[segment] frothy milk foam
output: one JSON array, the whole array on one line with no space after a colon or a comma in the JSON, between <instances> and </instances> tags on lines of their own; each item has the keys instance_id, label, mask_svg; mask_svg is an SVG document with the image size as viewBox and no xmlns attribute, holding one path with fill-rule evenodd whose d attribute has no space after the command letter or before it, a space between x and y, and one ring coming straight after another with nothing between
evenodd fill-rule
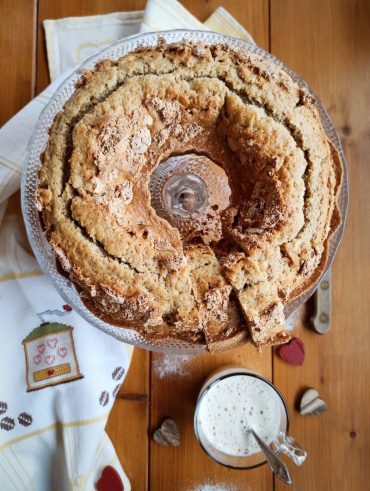
<instances>
[{"instance_id":1,"label":"frothy milk foam","mask_svg":"<svg viewBox=\"0 0 370 491\"><path fill-rule=\"evenodd\" d=\"M247 432L248 427L253 428L263 441L268 444L275 438L279 430L281 415L281 400L275 391L264 381L255 377L244 375L235 375L223 379L212 386L204 396L199 408L198 421L204 435L211 445L225 454L233 456L244 456L258 453L260 449L252 434Z\"/></svg>"}]
</instances>

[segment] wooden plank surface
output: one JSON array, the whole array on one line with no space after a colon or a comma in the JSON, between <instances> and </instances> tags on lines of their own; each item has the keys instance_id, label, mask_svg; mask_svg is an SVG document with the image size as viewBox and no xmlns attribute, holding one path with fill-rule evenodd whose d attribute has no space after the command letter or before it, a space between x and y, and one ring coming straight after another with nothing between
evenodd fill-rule
<instances>
[{"instance_id":1,"label":"wooden plank surface","mask_svg":"<svg viewBox=\"0 0 370 491\"><path fill-rule=\"evenodd\" d=\"M315 387L328 404L327 412L318 417L303 417L293 411L292 430L310 454L303 467L293 469L295 488L300 491L325 490L368 490L370 479L370 467L368 463L370 435L370 393L369 389L370 369L369 355L370 349L370 264L369 260L370 246L370 167L369 163L370 147L370 3L366 0L357 1L347 0L328 1L316 0L271 0L271 51L306 80L328 109L341 136L348 161L350 177L350 207L345 235L333 267L333 315L331 332L324 336L317 335L306 328L301 328L298 334L306 344L306 360L303 367L291 367L276 359L274 366L274 381L287 398L290 409L304 387ZM283 490L284 485L276 480L276 490Z\"/></svg>"},{"instance_id":2,"label":"wooden plank surface","mask_svg":"<svg viewBox=\"0 0 370 491\"><path fill-rule=\"evenodd\" d=\"M181 443L179 447L163 447L151 441L150 456L150 489L157 491L188 491L210 489L212 485L227 490L243 490L247 489L263 491L272 489L272 474L266 466L245 472L226 468L214 462L204 453L196 439L193 428L194 410L198 394L207 377L216 370L226 366L238 366L251 368L271 380L271 352L269 348L259 353L251 344L225 353L196 355L192 357L157 354L152 354L151 393L151 428L152 432L161 424L166 417L170 417L176 421L181 433Z\"/></svg>"},{"instance_id":3,"label":"wooden plank surface","mask_svg":"<svg viewBox=\"0 0 370 491\"><path fill-rule=\"evenodd\" d=\"M110 416L107 428L121 462L132 484L132 490L146 490L148 480L148 440L149 410L149 353L142 350L136 350L133 357L129 372L118 396ZM120 11L139 10L143 8L146 0L86 0L82 2L77 2L73 0L39 0L38 7L38 37L36 90L38 94L50 83L49 78L43 28L42 22L46 19L54 19L72 16L95 15Z\"/></svg>"},{"instance_id":4,"label":"wooden plank surface","mask_svg":"<svg viewBox=\"0 0 370 491\"><path fill-rule=\"evenodd\" d=\"M48 19L56 19L68 17L83 16L105 14L115 12L138 10L142 10L146 4L146 0L86 0L82 1L70 0L39 0L38 5L38 40L37 53L38 61L36 87L37 94L45 88L49 83L49 76L46 51L45 39L42 21Z\"/></svg>"},{"instance_id":5,"label":"wooden plank surface","mask_svg":"<svg viewBox=\"0 0 370 491\"><path fill-rule=\"evenodd\" d=\"M28 102L32 99L34 86L35 60L36 0L17 0L16 6L14 0L1 0L0 5L0 17L1 21L0 38L1 53L0 60L0 92L1 96L0 111L0 127Z\"/></svg>"},{"instance_id":6,"label":"wooden plank surface","mask_svg":"<svg viewBox=\"0 0 370 491\"><path fill-rule=\"evenodd\" d=\"M274 381L286 397L292 418L291 430L310 454L302 468L291 468L297 491L366 490L370 481L370 468L366 460L370 453L370 392L367 386L370 375L370 304L369 300L370 274L370 202L369 198L370 168L367 162L370 154L370 2L363 0L183 0L183 5L201 20L205 19L221 4L246 27L260 46L271 50L306 80L328 108L342 138L350 169L351 199L346 233L333 268L333 330L325 336L316 335L309 328L310 303L299 311L296 317L296 334L304 340L306 347L306 360L303 367L291 367L274 356L273 365L270 349L258 354L251 346L216 355L202 355L191 358L177 358L136 350L130 370L112 411L107 429L135 491L150 489L154 491L194 491L207 485L234 491L284 489L279 481L274 482L266 466L249 472L232 471L215 464L203 454L195 439L192 428L192 417L197 394L204 380L215 368L232 364L251 367ZM0 17L12 21L3 23L0 32L0 45L2 49L0 87L1 91L0 120L1 125L29 100L49 83L42 23L44 19L142 9L146 0L85 0L79 3L72 0L22 0L1 0ZM182 445L175 449L160 447L150 441L151 432L169 415L179 423L182 436ZM328 404L328 411L317 417L301 417L294 408L303 389L311 386L317 388ZM12 208L18 209L18 195L12 198ZM37 15L37 51L36 46L36 11Z\"/></svg>"},{"instance_id":7,"label":"wooden plank surface","mask_svg":"<svg viewBox=\"0 0 370 491\"><path fill-rule=\"evenodd\" d=\"M268 348L259 354L251 345L225 353L200 355L186 360L183 367L176 357L172 357L174 366L180 365L179 372L167 377L165 368L171 366L171 356L152 353L151 388L151 416L150 420L152 432L160 425L165 417L171 417L178 423L181 433L181 446L174 448L164 447L150 441L150 476L149 489L155 491L188 491L208 489L215 485L219 489L246 490L246 489L262 491L272 490L273 483L271 473L266 465L248 472L229 469L213 462L201 449L195 437L193 429L193 418L196 399L203 382L215 369L229 365L243 366L254 369L268 378L272 378L271 350ZM223 6L240 22L247 27L254 39L265 49L269 49L269 36L268 5L267 1L258 1L212 0L208 2L192 0L182 1L185 7L203 22L218 6Z\"/></svg>"},{"instance_id":8,"label":"wooden plank surface","mask_svg":"<svg viewBox=\"0 0 370 491\"><path fill-rule=\"evenodd\" d=\"M0 103L0 127L34 97L36 64L35 56L36 40L36 22L37 0L17 0L16 4L11 0L0 0L0 18L2 22L0 33L0 45L1 49L0 64L0 92L1 96ZM15 193L10 199L7 207L8 211L20 214L20 193Z\"/></svg>"},{"instance_id":9,"label":"wooden plank surface","mask_svg":"<svg viewBox=\"0 0 370 491\"><path fill-rule=\"evenodd\" d=\"M148 480L148 459L149 445L148 441L149 427L149 357L147 351L136 349L127 375L116 400L108 421L107 431L114 444L118 457L130 480L133 490L146 489Z\"/></svg>"}]
</instances>

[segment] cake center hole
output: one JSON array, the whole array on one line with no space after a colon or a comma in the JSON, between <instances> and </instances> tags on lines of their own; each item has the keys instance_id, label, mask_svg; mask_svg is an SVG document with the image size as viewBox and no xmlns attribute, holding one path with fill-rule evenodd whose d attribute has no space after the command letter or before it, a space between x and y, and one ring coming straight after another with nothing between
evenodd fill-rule
<instances>
[{"instance_id":1,"label":"cake center hole","mask_svg":"<svg viewBox=\"0 0 370 491\"><path fill-rule=\"evenodd\" d=\"M221 213L229 206L231 191L226 173L220 166L204 155L188 153L184 154L171 156L159 164L152 174L149 184L149 188L151 196L151 204L158 216L165 219L174 227L178 229L185 244L194 241L202 241L207 244L219 241L222 235Z\"/></svg>"},{"instance_id":2,"label":"cake center hole","mask_svg":"<svg viewBox=\"0 0 370 491\"><path fill-rule=\"evenodd\" d=\"M162 197L165 208L171 213L177 214L184 218L190 217L193 214L202 212L206 207L208 200L208 194L206 185L202 178L192 173L184 173L186 174L175 175L171 176L164 184L162 191Z\"/></svg>"}]
</instances>

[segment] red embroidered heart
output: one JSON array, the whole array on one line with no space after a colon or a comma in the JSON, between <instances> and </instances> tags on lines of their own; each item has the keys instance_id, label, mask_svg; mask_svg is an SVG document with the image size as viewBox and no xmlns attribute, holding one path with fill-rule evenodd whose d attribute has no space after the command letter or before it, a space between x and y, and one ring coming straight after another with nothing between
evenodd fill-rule
<instances>
[{"instance_id":1,"label":"red embroidered heart","mask_svg":"<svg viewBox=\"0 0 370 491\"><path fill-rule=\"evenodd\" d=\"M57 338L54 338L47 340L47 345L51 348L55 348L56 345L58 341Z\"/></svg>"},{"instance_id":2,"label":"red embroidered heart","mask_svg":"<svg viewBox=\"0 0 370 491\"><path fill-rule=\"evenodd\" d=\"M96 489L99 491L124 491L124 486L122 481L118 473L114 468L110 466L106 466L103 470L102 474L100 478L96 484Z\"/></svg>"},{"instance_id":3,"label":"red embroidered heart","mask_svg":"<svg viewBox=\"0 0 370 491\"><path fill-rule=\"evenodd\" d=\"M294 337L287 343L281 346L278 351L280 357L285 361L290 364L297 365L303 365L305 354L304 344L302 340L298 338Z\"/></svg>"},{"instance_id":4,"label":"red embroidered heart","mask_svg":"<svg viewBox=\"0 0 370 491\"><path fill-rule=\"evenodd\" d=\"M50 365L54 362L55 358L53 355L49 355L45 357L45 362Z\"/></svg>"},{"instance_id":5,"label":"red embroidered heart","mask_svg":"<svg viewBox=\"0 0 370 491\"><path fill-rule=\"evenodd\" d=\"M68 312L72 311L72 307L67 304L65 304L64 306L63 304L63 309Z\"/></svg>"},{"instance_id":6,"label":"red embroidered heart","mask_svg":"<svg viewBox=\"0 0 370 491\"><path fill-rule=\"evenodd\" d=\"M42 354L44 353L45 349L45 345L43 342L41 345L40 343L37 347L39 353Z\"/></svg>"},{"instance_id":7,"label":"red embroidered heart","mask_svg":"<svg viewBox=\"0 0 370 491\"><path fill-rule=\"evenodd\" d=\"M47 373L49 375L47 376L52 376L55 372L55 370L53 369L49 369Z\"/></svg>"},{"instance_id":8,"label":"red embroidered heart","mask_svg":"<svg viewBox=\"0 0 370 491\"><path fill-rule=\"evenodd\" d=\"M33 360L36 365L38 365L41 361L41 356L42 355L38 354L34 356Z\"/></svg>"},{"instance_id":9,"label":"red embroidered heart","mask_svg":"<svg viewBox=\"0 0 370 491\"><path fill-rule=\"evenodd\" d=\"M64 347L62 347L58 349L58 354L62 357L64 358L65 357L67 353L67 349Z\"/></svg>"}]
</instances>

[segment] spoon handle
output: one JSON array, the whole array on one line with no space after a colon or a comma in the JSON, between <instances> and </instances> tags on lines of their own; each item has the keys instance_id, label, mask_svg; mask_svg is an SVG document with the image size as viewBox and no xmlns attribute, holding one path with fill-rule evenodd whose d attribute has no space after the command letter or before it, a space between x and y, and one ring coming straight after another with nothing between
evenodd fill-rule
<instances>
[{"instance_id":1,"label":"spoon handle","mask_svg":"<svg viewBox=\"0 0 370 491\"><path fill-rule=\"evenodd\" d=\"M288 469L285 463L266 445L256 433L252 428L250 430L265 456L268 462L273 473L282 481L287 484L292 484L292 480Z\"/></svg>"}]
</instances>

